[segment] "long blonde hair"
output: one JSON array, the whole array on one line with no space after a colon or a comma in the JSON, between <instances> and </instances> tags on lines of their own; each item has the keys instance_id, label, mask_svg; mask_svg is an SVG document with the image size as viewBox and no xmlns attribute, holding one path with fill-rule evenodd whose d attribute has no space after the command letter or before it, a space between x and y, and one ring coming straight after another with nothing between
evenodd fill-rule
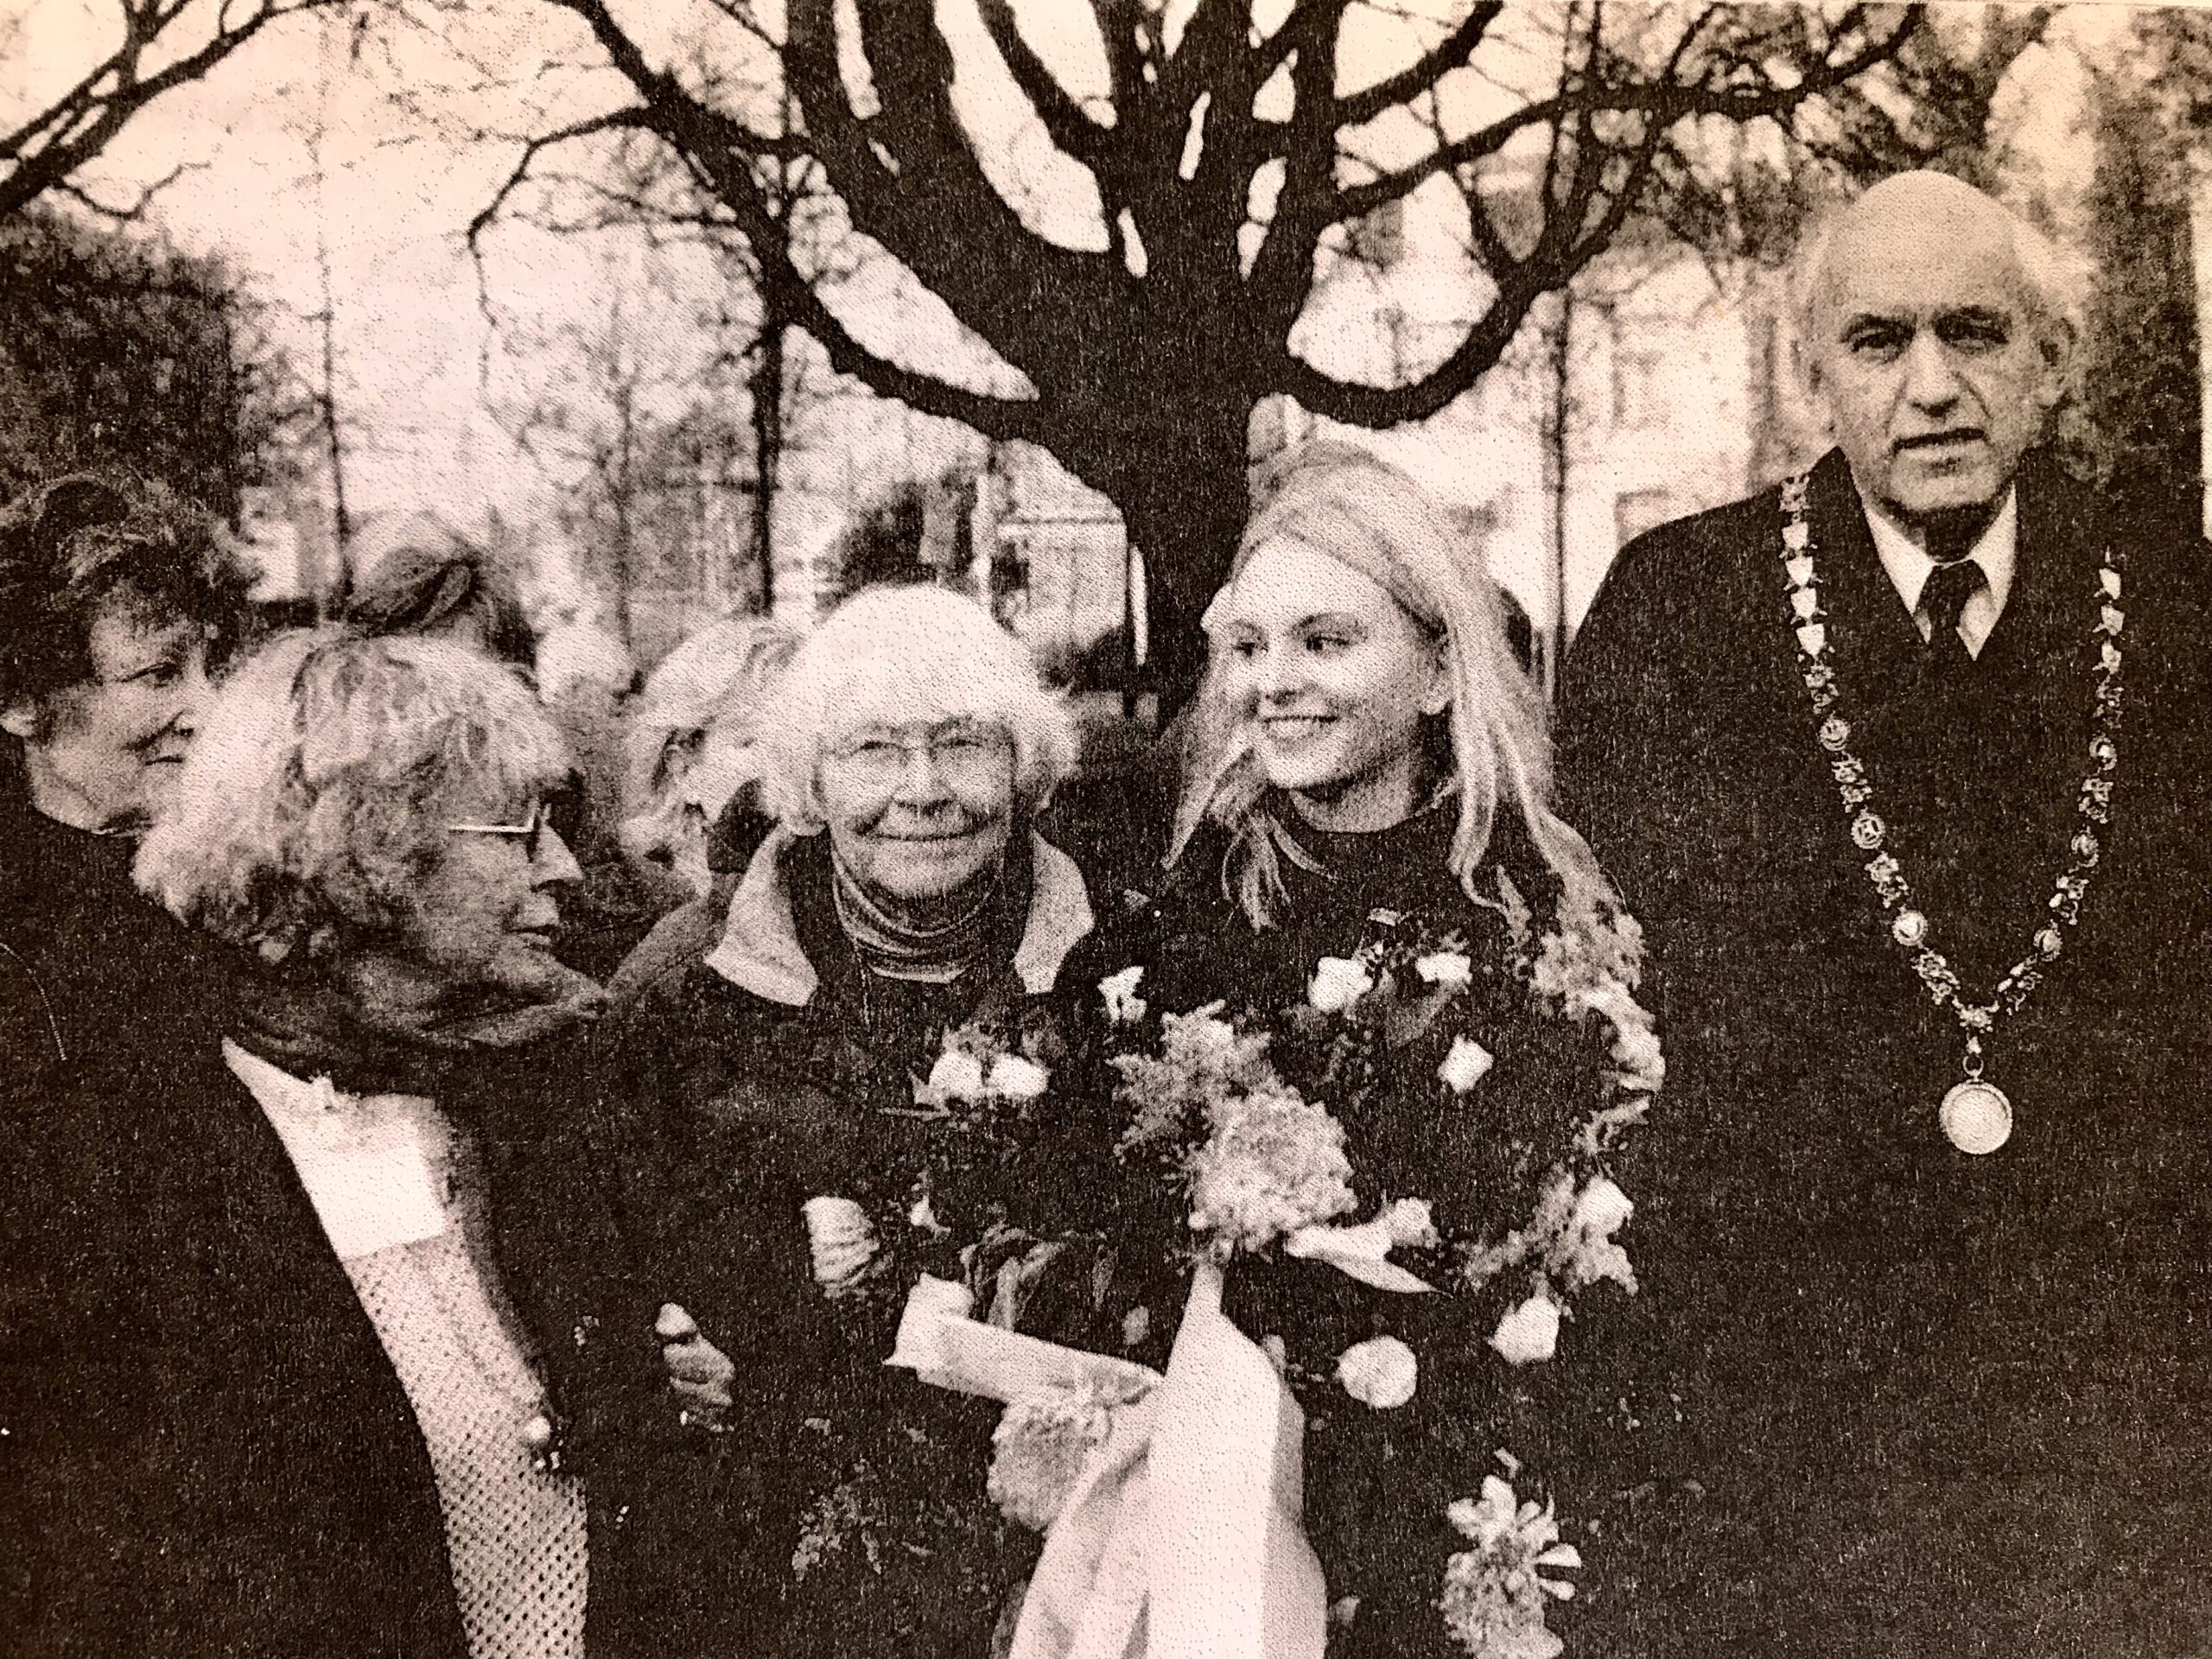
<instances>
[{"instance_id":1,"label":"long blonde hair","mask_svg":"<svg viewBox=\"0 0 2212 1659\"><path fill-rule=\"evenodd\" d=\"M1535 849L1560 882L1563 911L1618 904L1586 840L1551 811L1551 749L1541 695L1510 652L1497 589L1470 550L1463 549L1434 501L1406 474L1367 450L1342 442L1314 441L1279 455L1255 480L1255 505L1222 594L1228 593L1259 546L1291 538L1371 577L1439 641L1452 694L1433 758L1446 775L1433 779L1436 802L1456 795L1458 818L1447 858L1451 874L1472 900L1495 903L1477 882L1503 804L1518 812ZM1291 835L1281 801L1260 770L1245 710L1235 705L1222 653L1216 652L1191 714L1183 751L1184 784L1168 863L1176 862L1200 821L1211 819L1229 832L1222 885L1257 930L1271 926L1286 897L1281 862L1310 863Z\"/></svg>"}]
</instances>

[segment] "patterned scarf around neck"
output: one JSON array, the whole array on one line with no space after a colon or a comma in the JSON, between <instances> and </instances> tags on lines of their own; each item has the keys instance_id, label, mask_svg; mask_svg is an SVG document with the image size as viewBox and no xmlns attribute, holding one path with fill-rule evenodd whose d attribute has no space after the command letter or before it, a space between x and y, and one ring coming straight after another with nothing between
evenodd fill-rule
<instances>
[{"instance_id":1,"label":"patterned scarf around neck","mask_svg":"<svg viewBox=\"0 0 2212 1659\"><path fill-rule=\"evenodd\" d=\"M870 893L838 854L833 840L830 844L833 893L839 922L866 969L885 977L937 984L949 983L981 959L988 944L993 903L1004 882L1003 865L989 883L981 886L972 903L950 921L937 926L921 926L895 913Z\"/></svg>"}]
</instances>

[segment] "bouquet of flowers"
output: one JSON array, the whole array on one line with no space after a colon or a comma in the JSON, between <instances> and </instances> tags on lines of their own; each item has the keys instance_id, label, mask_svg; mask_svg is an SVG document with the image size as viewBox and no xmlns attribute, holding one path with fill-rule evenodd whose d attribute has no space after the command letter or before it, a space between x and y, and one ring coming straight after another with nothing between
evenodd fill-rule
<instances>
[{"instance_id":1,"label":"bouquet of flowers","mask_svg":"<svg viewBox=\"0 0 2212 1659\"><path fill-rule=\"evenodd\" d=\"M920 1410L908 1374L886 1369L908 1299L921 1286L951 1290L961 1305L1009 1329L1076 1268L1066 1241L1046 1236L1020 1200L1038 1185L1023 1169L1050 1109L1058 1033L1033 1007L1011 1014L988 1005L969 1022L944 1031L925 1069L844 1089L854 1136L811 1160L817 1189L801 1205L813 1286L831 1336L823 1345L840 1372L820 1389L825 1408L803 1427L816 1470L791 1565L795 1581L816 1588L836 1610L823 1616L927 1645L988 1618L1028 1547L1006 1527L978 1487L992 1420L972 1402L931 1393Z\"/></svg>"},{"instance_id":2,"label":"bouquet of flowers","mask_svg":"<svg viewBox=\"0 0 2212 1659\"><path fill-rule=\"evenodd\" d=\"M1503 1446L1478 1460L1471 1446L1498 1432L1520 1369L1559 1363L1577 1301L1603 1285L1632 1295L1637 1278L1621 1237L1635 1206L1611 1172L1617 1154L1664 1078L1651 1020L1634 997L1640 942L1633 919L1615 912L1581 916L1540 936L1506 886L1509 951L1472 954L1463 937L1385 912L1353 956L1319 959L1296 1007L1230 1014L1218 1001L1181 1014L1147 1007L1141 969L1100 985L1123 1122L1119 1156L1179 1213L1187 1261L1226 1276L1230 1314L1265 1347L1306 1408L1316 1433L1306 1484L1337 1622L1356 1619L1365 1576L1407 1570L1403 1519L1354 1512L1376 1504L1377 1464L1407 1472L1394 1490L1465 1480L1438 1502L1439 1560L1419 1601L1461 1651L1486 1659L1549 1659L1562 1649L1545 1611L1575 1591L1559 1573L1583 1564L1549 1508L1515 1493L1522 1466ZM1361 1493L1332 1517L1330 1481Z\"/></svg>"}]
</instances>

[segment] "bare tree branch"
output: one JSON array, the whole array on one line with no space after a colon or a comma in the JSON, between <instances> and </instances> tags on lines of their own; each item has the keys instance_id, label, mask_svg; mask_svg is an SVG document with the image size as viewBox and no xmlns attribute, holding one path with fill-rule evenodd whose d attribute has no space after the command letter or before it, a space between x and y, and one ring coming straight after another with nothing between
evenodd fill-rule
<instances>
[{"instance_id":1,"label":"bare tree branch","mask_svg":"<svg viewBox=\"0 0 2212 1659\"><path fill-rule=\"evenodd\" d=\"M344 3L335 0L220 0L207 39L151 74L145 72L146 60L155 47L172 44L205 8L195 9L194 0L119 0L123 42L69 88L0 135L0 220L8 218L65 183L99 155L138 111L169 91L202 78L271 25L289 17ZM98 207L78 190L73 198Z\"/></svg>"},{"instance_id":2,"label":"bare tree branch","mask_svg":"<svg viewBox=\"0 0 2212 1659\"><path fill-rule=\"evenodd\" d=\"M1077 104L1021 35L1009 0L978 0L979 12L994 44L1023 97L1030 103L1055 145L1069 156L1096 169L1101 160L1109 130L1096 121Z\"/></svg>"},{"instance_id":3,"label":"bare tree branch","mask_svg":"<svg viewBox=\"0 0 2212 1659\"><path fill-rule=\"evenodd\" d=\"M1436 46L1404 69L1337 101L1337 118L1342 125L1359 125L1433 87L1446 74L1465 66L1504 9L1502 0L1483 0Z\"/></svg>"}]
</instances>

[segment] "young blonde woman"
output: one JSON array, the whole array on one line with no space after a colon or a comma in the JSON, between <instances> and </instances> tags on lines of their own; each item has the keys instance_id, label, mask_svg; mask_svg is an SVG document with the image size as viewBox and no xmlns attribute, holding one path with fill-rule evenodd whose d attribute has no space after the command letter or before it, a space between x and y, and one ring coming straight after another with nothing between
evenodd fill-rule
<instances>
[{"instance_id":1,"label":"young blonde woman","mask_svg":"<svg viewBox=\"0 0 2212 1659\"><path fill-rule=\"evenodd\" d=\"M1205 1010L1267 1041L1265 1079L1231 1085L1206 1152L1157 1189L1154 1262L1212 1249L1231 1321L1272 1351L1304 1414L1304 1525L1325 1581L1332 1654L1552 1653L1546 1619L1564 1628L1562 1594L1535 1581L1580 1557L1597 1565L1600 1446L1626 1386L1617 1335L1635 1280L1619 1249L1630 1202L1613 1179L1618 1151L1660 1080L1656 1039L1635 994L1638 937L1582 837L1552 811L1542 701L1509 646L1497 593L1437 505L1402 472L1351 446L1317 444L1288 453L1257 480L1256 505L1228 579L1204 616L1212 660L1196 708L1166 893L1119 959L1142 971L1109 1046L1173 1062L1174 1035L1159 1019ZM1218 1133L1242 1090L1271 1103L1286 1091L1325 1109L1339 1130L1345 1192L1324 1216L1332 1227L1390 1219L1390 1264L1417 1279L1325 1265L1343 1243L1325 1228L1224 1237L1198 1193L1230 1155L1265 1174L1268 1159ZM1176 1274L1154 1278L1133 1357L1166 1363ZM1123 1165L1144 1135L1145 1102L1124 1085L1116 1124ZM1141 1200L1103 1224L1127 1242L1147 1230ZM1325 1143L1303 1164L1306 1174L1339 1164ZM1593 1573L1591 1601L1618 1597L1618 1583ZM1526 1545L1518 1581L1506 1557Z\"/></svg>"}]
</instances>

